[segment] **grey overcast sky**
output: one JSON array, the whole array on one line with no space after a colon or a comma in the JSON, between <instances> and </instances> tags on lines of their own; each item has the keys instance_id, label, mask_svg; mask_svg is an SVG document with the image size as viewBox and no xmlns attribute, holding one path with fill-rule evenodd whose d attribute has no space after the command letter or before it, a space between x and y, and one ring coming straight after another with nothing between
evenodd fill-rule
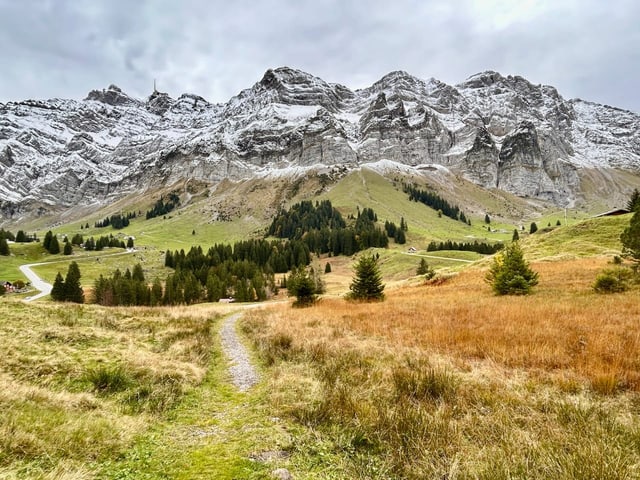
<instances>
[{"instance_id":1,"label":"grey overcast sky","mask_svg":"<svg viewBox=\"0 0 640 480\"><path fill-rule=\"evenodd\" d=\"M139 99L149 95L157 78L158 89L175 97L185 92L198 93L213 102L226 102L229 98L258 81L267 69L287 65L354 89L368 86L390 71L403 70L423 79L434 77L453 85L478 72L495 69L504 75L520 75L533 82L554 85L565 98L579 98L640 112L640 1L631 0L207 0L0 0L0 102L33 98L84 98L89 91L115 84Z\"/></svg>"}]
</instances>

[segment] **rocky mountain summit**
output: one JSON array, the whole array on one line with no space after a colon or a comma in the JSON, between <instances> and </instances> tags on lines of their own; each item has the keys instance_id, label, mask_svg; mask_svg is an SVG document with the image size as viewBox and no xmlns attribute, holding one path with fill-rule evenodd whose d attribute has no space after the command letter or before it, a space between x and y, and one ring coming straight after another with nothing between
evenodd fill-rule
<instances>
[{"instance_id":1,"label":"rocky mountain summit","mask_svg":"<svg viewBox=\"0 0 640 480\"><path fill-rule=\"evenodd\" d=\"M176 99L155 90L146 100L133 98L114 85L90 92L83 101L55 100L0 103L0 210L5 217L21 212L105 201L135 191L190 178L215 183L227 178L237 180L258 175L282 174L307 167L340 165L351 168L382 161L414 167L436 165L486 188L498 188L520 196L543 199L565 207L580 198L585 172L627 171L640 174L640 116L632 112L575 99L566 101L552 86L535 85L520 77L484 71L453 87L435 79L421 80L403 72L391 72L368 88L354 91L298 70L284 67L266 71L262 79L224 104L212 104L195 94L184 94Z\"/></svg>"}]
</instances>

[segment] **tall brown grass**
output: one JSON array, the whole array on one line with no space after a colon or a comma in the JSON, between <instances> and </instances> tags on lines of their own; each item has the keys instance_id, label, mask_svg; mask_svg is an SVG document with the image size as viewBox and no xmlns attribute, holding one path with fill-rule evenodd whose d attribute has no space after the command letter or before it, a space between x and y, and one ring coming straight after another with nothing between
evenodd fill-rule
<instances>
[{"instance_id":1,"label":"tall brown grass","mask_svg":"<svg viewBox=\"0 0 640 480\"><path fill-rule=\"evenodd\" d=\"M325 298L315 307L302 310L284 306L249 313L243 325L274 372L270 397L277 410L304 425L308 434L296 439L295 457L308 458L308 451L324 451L324 457L305 460L309 466L320 463L324 478L391 479L455 478L460 479L636 479L639 467L640 421L636 415L640 406L638 324L640 300L635 292L603 297L592 292L591 285L606 259L534 264L541 282L530 297L496 297L483 281L484 271L467 271L436 286L407 287L388 291L384 303L360 304Z\"/></svg>"},{"instance_id":2,"label":"tall brown grass","mask_svg":"<svg viewBox=\"0 0 640 480\"><path fill-rule=\"evenodd\" d=\"M596 275L607 263L603 258L534 264L534 269L540 273L540 284L529 297L495 296L484 282L484 272L480 270L464 272L437 286L421 286L396 289L389 292L387 302L372 304L349 303L338 299L323 299L316 308L298 311L287 309L285 314L279 312L270 316L274 328L285 329L294 339L314 338L340 331L383 340L389 347L412 348L448 355L464 361L487 360L509 368L522 368L541 375L570 373L588 380L595 389L607 394L619 388L640 390L640 298L637 291L614 295L597 295L591 288Z\"/></svg>"}]
</instances>

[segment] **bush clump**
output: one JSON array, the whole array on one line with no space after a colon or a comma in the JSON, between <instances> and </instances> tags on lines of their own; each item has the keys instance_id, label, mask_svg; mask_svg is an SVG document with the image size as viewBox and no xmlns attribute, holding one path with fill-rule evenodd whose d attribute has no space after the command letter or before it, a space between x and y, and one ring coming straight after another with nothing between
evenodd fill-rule
<instances>
[{"instance_id":1,"label":"bush clump","mask_svg":"<svg viewBox=\"0 0 640 480\"><path fill-rule=\"evenodd\" d=\"M620 293L628 290L630 281L633 273L628 269L624 268L616 268L614 269L609 269L605 270L598 275L593 286L595 292L604 294L611 293Z\"/></svg>"}]
</instances>

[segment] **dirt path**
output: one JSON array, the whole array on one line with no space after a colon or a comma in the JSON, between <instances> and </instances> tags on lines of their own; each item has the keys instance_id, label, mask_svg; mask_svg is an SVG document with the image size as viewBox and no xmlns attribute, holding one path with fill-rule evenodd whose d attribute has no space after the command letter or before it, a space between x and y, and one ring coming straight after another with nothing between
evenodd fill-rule
<instances>
[{"instance_id":1,"label":"dirt path","mask_svg":"<svg viewBox=\"0 0 640 480\"><path fill-rule=\"evenodd\" d=\"M404 255L419 257L429 258L443 260L459 262L468 263L473 263L478 260L469 260L446 257L431 255L414 253L400 252Z\"/></svg>"},{"instance_id":2,"label":"dirt path","mask_svg":"<svg viewBox=\"0 0 640 480\"><path fill-rule=\"evenodd\" d=\"M240 341L237 334L236 327L237 321L242 317L242 313L236 313L227 317L224 322L220 331L222 348L231 363L229 370L231 375L231 381L239 391L244 392L254 386L258 381L258 374L251 362L245 347Z\"/></svg>"}]
</instances>

